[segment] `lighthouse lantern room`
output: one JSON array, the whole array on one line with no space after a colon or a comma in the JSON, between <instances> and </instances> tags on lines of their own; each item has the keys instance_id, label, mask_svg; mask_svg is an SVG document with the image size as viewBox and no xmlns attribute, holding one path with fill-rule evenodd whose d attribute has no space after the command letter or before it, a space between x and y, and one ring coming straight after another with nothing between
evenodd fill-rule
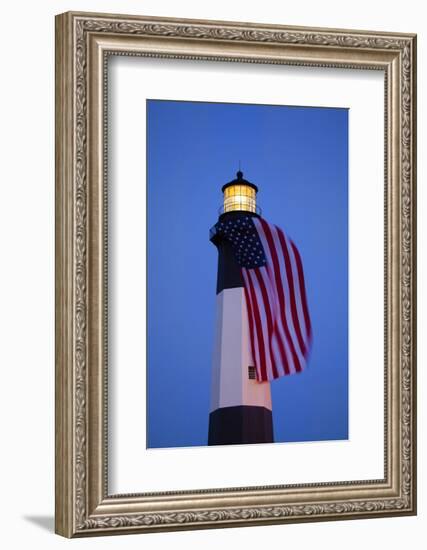
<instances>
[{"instance_id":1,"label":"lighthouse lantern room","mask_svg":"<svg viewBox=\"0 0 427 550\"><path fill-rule=\"evenodd\" d=\"M235 211L242 211L255 213L257 212L256 201L256 196L258 189L256 185L244 179L243 178L243 173L239 170L236 175L237 175L236 179L224 185L222 189L224 196L223 212L225 213Z\"/></svg>"}]
</instances>

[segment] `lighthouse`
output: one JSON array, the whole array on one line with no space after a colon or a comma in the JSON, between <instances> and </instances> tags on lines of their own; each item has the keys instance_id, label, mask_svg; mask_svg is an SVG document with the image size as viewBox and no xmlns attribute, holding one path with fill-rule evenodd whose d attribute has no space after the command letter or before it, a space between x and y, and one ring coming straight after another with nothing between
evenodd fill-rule
<instances>
[{"instance_id":1,"label":"lighthouse","mask_svg":"<svg viewBox=\"0 0 427 550\"><path fill-rule=\"evenodd\" d=\"M216 294L216 320L212 370L211 401L209 420L208 445L214 445L265 443L273 442L272 408L270 382L257 380L254 359L252 355L247 303L242 272L230 240L216 229L217 224L210 230L210 240L218 249L218 264ZM220 210L218 222L245 220L248 216L259 218L259 209L256 202L258 187L245 179L239 169L235 179L222 186L223 204Z\"/></svg>"}]
</instances>

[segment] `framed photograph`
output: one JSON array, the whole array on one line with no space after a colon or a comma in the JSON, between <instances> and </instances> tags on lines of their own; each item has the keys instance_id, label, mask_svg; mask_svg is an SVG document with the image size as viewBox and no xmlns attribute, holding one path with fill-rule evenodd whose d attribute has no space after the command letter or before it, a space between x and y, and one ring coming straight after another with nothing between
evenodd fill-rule
<instances>
[{"instance_id":1,"label":"framed photograph","mask_svg":"<svg viewBox=\"0 0 427 550\"><path fill-rule=\"evenodd\" d=\"M406 515L416 514L416 35L407 34L67 12L56 17L56 533L68 537Z\"/></svg>"}]
</instances>

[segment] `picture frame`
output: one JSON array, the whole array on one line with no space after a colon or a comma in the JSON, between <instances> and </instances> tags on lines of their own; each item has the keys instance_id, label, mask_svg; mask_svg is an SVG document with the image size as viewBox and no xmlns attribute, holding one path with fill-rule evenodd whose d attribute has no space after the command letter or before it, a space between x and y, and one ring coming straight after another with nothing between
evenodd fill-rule
<instances>
[{"instance_id":1,"label":"picture frame","mask_svg":"<svg viewBox=\"0 0 427 550\"><path fill-rule=\"evenodd\" d=\"M69 12L56 16L56 347L55 422L56 444L55 532L66 537L73 537L301 522L416 515L416 35L410 34L280 26L276 25ZM384 477L376 479L265 485L117 494L108 493L108 280L108 221L107 217L108 191L108 84L107 63L109 56L132 56L161 59L189 59L207 63L218 61L247 64L255 69L257 64L381 71L384 75L384 334Z\"/></svg>"}]
</instances>

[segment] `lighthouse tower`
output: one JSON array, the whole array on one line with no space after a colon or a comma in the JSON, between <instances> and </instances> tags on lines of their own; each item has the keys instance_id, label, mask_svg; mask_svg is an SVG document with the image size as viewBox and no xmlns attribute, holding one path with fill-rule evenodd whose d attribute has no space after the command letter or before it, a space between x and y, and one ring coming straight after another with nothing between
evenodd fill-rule
<instances>
[{"instance_id":1,"label":"lighthouse tower","mask_svg":"<svg viewBox=\"0 0 427 550\"><path fill-rule=\"evenodd\" d=\"M219 234L214 227L210 233L210 240L218 249L218 266L216 295L216 327L212 371L211 406L210 411L208 445L216 445L260 443L273 442L273 427L270 382L257 382L256 372L251 350L247 308L242 275L229 241ZM224 201L220 212L219 221L227 221L236 217L259 216L256 202L257 186L243 178L243 173L239 170L236 178L223 186Z\"/></svg>"}]
</instances>

